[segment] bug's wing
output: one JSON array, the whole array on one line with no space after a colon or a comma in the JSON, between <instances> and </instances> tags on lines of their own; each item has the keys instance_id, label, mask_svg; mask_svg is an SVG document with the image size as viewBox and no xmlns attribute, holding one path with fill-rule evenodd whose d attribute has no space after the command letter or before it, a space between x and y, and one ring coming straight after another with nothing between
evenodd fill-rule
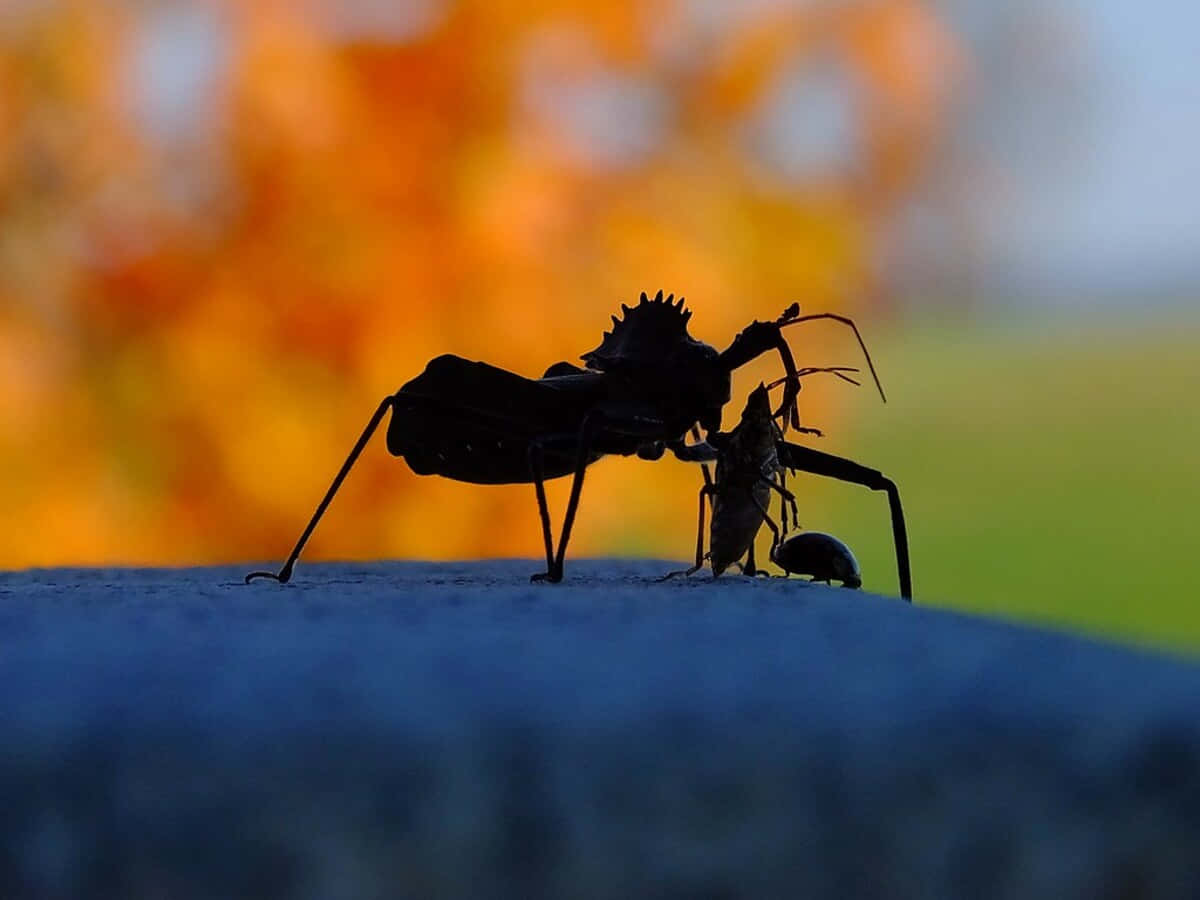
<instances>
[{"instance_id":1,"label":"bug's wing","mask_svg":"<svg viewBox=\"0 0 1200 900\"><path fill-rule=\"evenodd\" d=\"M488 364L445 354L432 360L421 374L403 386L393 397L393 410L387 436L388 451L404 458L417 474L436 474L471 483L523 483L531 481L529 454L533 442L543 442L545 477L553 478L574 470L574 440L586 412L597 402L602 390L600 373L573 374L561 377L533 380Z\"/></svg>"},{"instance_id":2,"label":"bug's wing","mask_svg":"<svg viewBox=\"0 0 1200 900\"><path fill-rule=\"evenodd\" d=\"M886 492L889 500L900 585L901 597L912 600L911 575L906 527L898 489L894 482L878 471L848 459L789 442L781 441L777 443L777 454L780 462L784 467L861 485L873 490Z\"/></svg>"}]
</instances>

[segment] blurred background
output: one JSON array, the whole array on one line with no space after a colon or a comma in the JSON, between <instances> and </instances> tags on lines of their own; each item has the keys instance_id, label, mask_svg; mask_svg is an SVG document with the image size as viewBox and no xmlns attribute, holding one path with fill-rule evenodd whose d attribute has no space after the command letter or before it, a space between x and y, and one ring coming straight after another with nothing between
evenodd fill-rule
<instances>
[{"instance_id":1,"label":"blurred background","mask_svg":"<svg viewBox=\"0 0 1200 900\"><path fill-rule=\"evenodd\" d=\"M872 350L892 402L835 381L806 383L801 412L829 435L813 443L891 473L906 500L918 601L1055 624L1191 652L1200 651L1200 619L1191 565L1200 495L1197 473L1200 246L1200 90L1194 50L1200 7L1180 0L1135 7L1117 0L845 0L675 0L505 3L443 0L297 0L290 2L6 0L0 8L0 567L282 560L377 403L445 351L531 374L593 348L620 303L661 288L688 296L694 336L722 348L753 318L774 318L788 303L854 315ZM413 476L377 438L311 540L305 558L540 556L532 487L481 487ZM670 460L605 459L590 469L570 555L640 555L685 560L693 547L698 470ZM797 483L805 527L836 532L860 553L868 589L896 591L885 499L857 488L804 478ZM801 365L862 364L850 333L820 322L789 330ZM748 389L780 371L767 357L739 373L725 422L732 427ZM565 479L550 486L556 520L565 505Z\"/></svg>"}]
</instances>

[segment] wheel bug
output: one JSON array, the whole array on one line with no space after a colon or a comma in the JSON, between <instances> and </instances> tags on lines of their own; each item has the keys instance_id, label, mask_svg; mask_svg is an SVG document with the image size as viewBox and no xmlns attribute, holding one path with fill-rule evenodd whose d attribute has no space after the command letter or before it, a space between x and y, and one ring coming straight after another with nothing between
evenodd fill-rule
<instances>
[{"instance_id":1,"label":"wheel bug","mask_svg":"<svg viewBox=\"0 0 1200 900\"><path fill-rule=\"evenodd\" d=\"M838 457L785 441L770 409L768 387L760 384L749 396L739 424L731 432L709 434L705 441L683 447L677 456L696 462L717 462L715 483L705 470L705 484L700 490L696 556L693 568L663 576L690 575L702 568L705 497L714 499L709 558L715 578L745 554L744 573L756 574L752 544L763 523L773 532L771 560L788 572L825 577L828 571L844 583L861 577L850 549L829 535L827 541L801 534L784 541L789 507L794 525L798 527L797 502L782 480L784 468L825 474L835 470L845 473L857 468L855 482L888 493L901 595L910 602L912 594L906 530L898 491L894 483L879 473ZM768 506L771 490L780 495L782 531L769 514ZM800 374L826 370L854 384L844 368L803 370Z\"/></svg>"},{"instance_id":2,"label":"wheel bug","mask_svg":"<svg viewBox=\"0 0 1200 900\"><path fill-rule=\"evenodd\" d=\"M773 322L754 321L740 332L723 352L691 337L686 327L692 312L660 291L652 300L643 293L636 308L625 306L597 348L582 355L586 369L562 361L549 367L540 379L530 379L490 365L447 354L430 361L423 372L379 404L279 572L251 572L245 579L267 578L286 583L307 540L361 452L387 413L392 413L385 440L390 454L404 458L412 471L477 484L534 483L548 570L533 576L534 581L561 582L566 551L587 466L608 453L657 460L669 449L677 455L690 428L697 424L710 434L719 431L722 407L730 400L732 372L766 352L777 350L785 368L783 401L774 415L799 426L796 399L801 383L782 329L822 318L851 327L874 375L874 366L853 320L830 312L800 316L799 304L792 304ZM789 466L873 487L881 476L853 462L807 450L795 456ZM557 547L553 544L544 480L571 474L572 484Z\"/></svg>"}]
</instances>

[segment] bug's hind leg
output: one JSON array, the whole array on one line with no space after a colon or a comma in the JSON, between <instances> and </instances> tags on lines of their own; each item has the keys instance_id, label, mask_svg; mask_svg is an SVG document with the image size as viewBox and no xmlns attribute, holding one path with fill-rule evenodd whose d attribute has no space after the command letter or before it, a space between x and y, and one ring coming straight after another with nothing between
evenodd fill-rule
<instances>
[{"instance_id":1,"label":"bug's hind leg","mask_svg":"<svg viewBox=\"0 0 1200 900\"><path fill-rule=\"evenodd\" d=\"M392 407L394 400L393 396L388 396L381 403L371 418L321 501L285 563L278 573L262 571L252 572L246 575L244 581L248 584L256 578L266 578L286 583L290 580L294 566L302 550L323 514L360 454L372 436L386 412Z\"/></svg>"}]
</instances>

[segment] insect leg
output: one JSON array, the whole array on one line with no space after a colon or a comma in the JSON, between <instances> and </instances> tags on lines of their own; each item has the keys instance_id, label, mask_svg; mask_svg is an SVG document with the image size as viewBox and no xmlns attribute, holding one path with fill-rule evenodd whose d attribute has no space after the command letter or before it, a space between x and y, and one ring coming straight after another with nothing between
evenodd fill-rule
<instances>
[{"instance_id":1,"label":"insect leg","mask_svg":"<svg viewBox=\"0 0 1200 900\"><path fill-rule=\"evenodd\" d=\"M709 489L710 497L710 502L712 502L712 498L715 493L713 489L714 484L712 475L707 462L702 462L701 465L702 474L705 486ZM698 425L693 425L691 429L691 433L696 444L704 443Z\"/></svg>"},{"instance_id":2,"label":"insect leg","mask_svg":"<svg viewBox=\"0 0 1200 900\"><path fill-rule=\"evenodd\" d=\"M282 568L278 573L262 571L249 573L245 577L245 583L249 584L254 578L269 578L285 584L290 580L294 566L304 546L330 502L387 411L392 407L393 397L389 396L382 401L348 456L314 513Z\"/></svg>"},{"instance_id":3,"label":"insect leg","mask_svg":"<svg viewBox=\"0 0 1200 900\"><path fill-rule=\"evenodd\" d=\"M907 533L900 497L896 484L880 472L847 459L788 442L778 442L777 447L779 462L785 467L861 485L873 490L885 492L888 497L894 538L901 597L912 602L912 588Z\"/></svg>"},{"instance_id":4,"label":"insect leg","mask_svg":"<svg viewBox=\"0 0 1200 900\"><path fill-rule=\"evenodd\" d=\"M775 550L781 540L781 532L779 527L771 518L768 511L758 500L751 491L747 491L750 499L763 515L763 521L772 532L773 536L770 557L774 560ZM753 552L753 545L750 550ZM772 483L772 486L779 487L777 486Z\"/></svg>"},{"instance_id":5,"label":"insect leg","mask_svg":"<svg viewBox=\"0 0 1200 900\"><path fill-rule=\"evenodd\" d=\"M781 497L781 521L785 534L787 530L787 511L789 503L792 511L793 526L799 529L797 506L795 496L782 483L783 476L781 472L780 477L782 482L778 483L764 475L760 475L760 480L772 489L779 493Z\"/></svg>"},{"instance_id":6,"label":"insect leg","mask_svg":"<svg viewBox=\"0 0 1200 900\"><path fill-rule=\"evenodd\" d=\"M589 412L584 418L578 433L576 461L571 490L555 557L547 572L533 575L531 581L557 583L562 580L566 548L579 502L585 472L590 459L590 450L596 434L601 426L603 417L595 412Z\"/></svg>"},{"instance_id":7,"label":"insect leg","mask_svg":"<svg viewBox=\"0 0 1200 900\"><path fill-rule=\"evenodd\" d=\"M710 502L717 489L710 483L701 487L698 496L698 522L695 563L691 568L672 572L656 580L661 582L680 575L688 577L703 567L704 558L703 545L703 538L705 526L705 498L707 494L710 498Z\"/></svg>"},{"instance_id":8,"label":"insect leg","mask_svg":"<svg viewBox=\"0 0 1200 900\"><path fill-rule=\"evenodd\" d=\"M705 498L708 494L711 503L715 489L706 476L706 483L701 489L698 496L698 522L695 561L695 565L691 571L695 571L702 567L703 561L703 539L705 524ZM707 467L705 467L705 475L708 476Z\"/></svg>"},{"instance_id":9,"label":"insect leg","mask_svg":"<svg viewBox=\"0 0 1200 900\"><path fill-rule=\"evenodd\" d=\"M547 561L547 572L552 569L554 558L554 551L552 541L550 518L544 485L544 471L543 448L540 442L531 442L529 452L531 473L533 477L538 505Z\"/></svg>"}]
</instances>

